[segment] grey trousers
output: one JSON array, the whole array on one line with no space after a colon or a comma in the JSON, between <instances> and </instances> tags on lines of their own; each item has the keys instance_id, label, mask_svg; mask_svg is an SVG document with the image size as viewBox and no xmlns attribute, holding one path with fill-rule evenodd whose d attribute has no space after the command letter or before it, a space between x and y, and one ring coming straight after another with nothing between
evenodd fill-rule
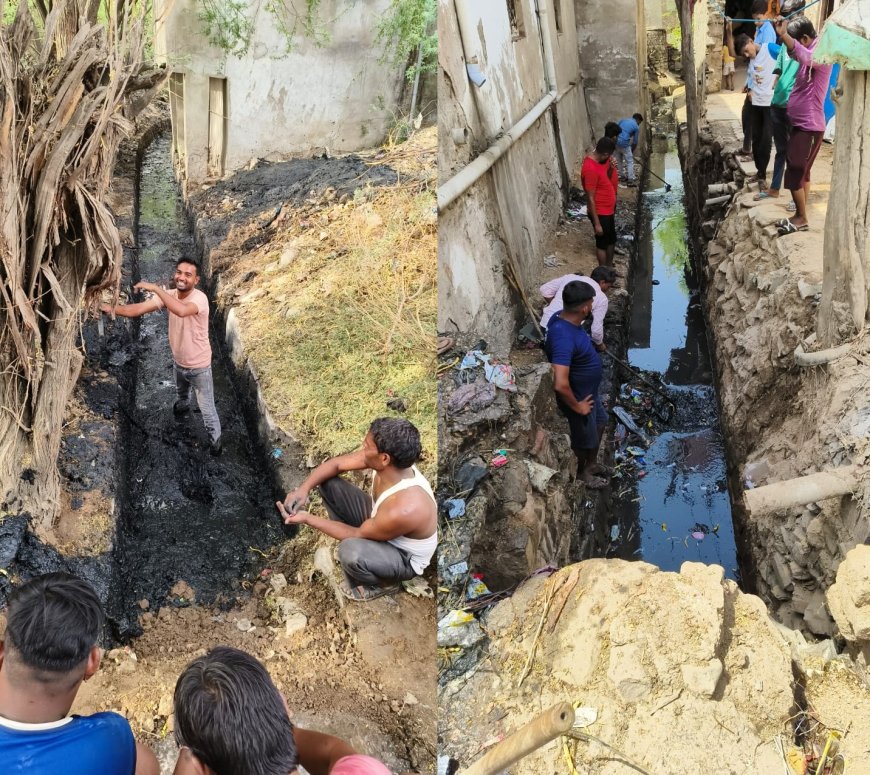
<instances>
[{"instance_id":1,"label":"grey trousers","mask_svg":"<svg viewBox=\"0 0 870 775\"><path fill-rule=\"evenodd\" d=\"M203 421L211 441L216 441L221 435L221 427L215 404L212 374L212 366L196 369L188 369L174 363L178 401L182 406L189 403L190 388L193 388Z\"/></svg>"},{"instance_id":2,"label":"grey trousers","mask_svg":"<svg viewBox=\"0 0 870 775\"><path fill-rule=\"evenodd\" d=\"M631 146L622 147L617 145L613 154L617 163L617 169L621 174L624 166L625 172L625 177L630 181L634 181L635 177L634 172L634 161L633 152Z\"/></svg>"},{"instance_id":3,"label":"grey trousers","mask_svg":"<svg viewBox=\"0 0 870 775\"><path fill-rule=\"evenodd\" d=\"M395 582L412 579L417 575L410 563L410 555L387 542L358 538L351 538L341 541L338 554L341 565L348 582L352 585L376 586L383 581ZM358 528L370 516L373 505L370 496L358 487L339 477L335 477L321 484L318 488L330 518Z\"/></svg>"}]
</instances>

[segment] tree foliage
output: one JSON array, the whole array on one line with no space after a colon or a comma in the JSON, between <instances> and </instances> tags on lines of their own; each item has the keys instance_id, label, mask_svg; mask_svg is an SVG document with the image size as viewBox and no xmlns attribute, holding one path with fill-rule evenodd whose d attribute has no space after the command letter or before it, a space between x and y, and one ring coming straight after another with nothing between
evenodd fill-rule
<instances>
[{"instance_id":1,"label":"tree foliage","mask_svg":"<svg viewBox=\"0 0 870 775\"><path fill-rule=\"evenodd\" d=\"M418 72L416 57L412 58L416 51L421 50L419 73L434 71L437 59L436 0L392 0L389 10L378 26L378 34L377 41L385 48L381 61L397 64L412 62L407 66L406 77L412 81Z\"/></svg>"}]
</instances>

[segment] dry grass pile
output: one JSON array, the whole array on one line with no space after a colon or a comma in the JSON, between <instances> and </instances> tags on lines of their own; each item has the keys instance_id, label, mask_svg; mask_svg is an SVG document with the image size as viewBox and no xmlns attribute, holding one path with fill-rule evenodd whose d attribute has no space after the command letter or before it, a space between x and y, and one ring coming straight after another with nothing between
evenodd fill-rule
<instances>
[{"instance_id":1,"label":"dry grass pile","mask_svg":"<svg viewBox=\"0 0 870 775\"><path fill-rule=\"evenodd\" d=\"M355 198L338 198L333 190L296 208L286 202L279 220L282 226L270 242L236 259L223 271L222 294L236 294L226 302L235 305L243 339L276 422L317 454L331 455L357 448L371 420L379 416L405 416L421 430L425 454L421 467L434 477L437 445L435 358L436 300L435 129L416 134L408 143L379 151L370 161L394 167L400 177L397 185L358 189ZM236 290L240 278L252 276L242 296ZM244 229L232 229L227 241L243 237ZM388 408L387 401L403 404L405 411Z\"/></svg>"}]
</instances>

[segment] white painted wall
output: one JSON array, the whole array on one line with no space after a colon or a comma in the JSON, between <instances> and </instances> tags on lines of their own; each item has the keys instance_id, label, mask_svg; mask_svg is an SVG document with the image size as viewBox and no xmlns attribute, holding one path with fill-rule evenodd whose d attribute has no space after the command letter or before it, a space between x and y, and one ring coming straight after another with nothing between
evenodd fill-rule
<instances>
[{"instance_id":1,"label":"white painted wall","mask_svg":"<svg viewBox=\"0 0 870 775\"><path fill-rule=\"evenodd\" d=\"M378 146L392 125L402 92L403 69L378 63L383 50L375 42L377 22L389 6L389 0L322 0L319 12L332 39L322 49L300 34L296 36L292 53L286 54L285 38L262 3L252 3L248 9L255 27L248 53L242 56L229 55L208 43L196 14L197 0L155 0L157 24L156 56L185 77L184 112L187 174L194 181L205 177L208 140L208 77L227 78L226 171L242 168L252 158L304 153L326 149L343 152ZM161 22L160 15L168 5L170 10Z\"/></svg>"},{"instance_id":2,"label":"white painted wall","mask_svg":"<svg viewBox=\"0 0 870 775\"><path fill-rule=\"evenodd\" d=\"M511 259L528 289L537 276L545 244L560 215L562 205L559 148L571 173L591 140L581 86L579 64L573 0L562 0L562 33L557 32L551 12L550 27L556 71L560 138L556 137L550 112L545 113L528 131L478 182L439 215L439 331L473 331L486 338L492 349L506 356L516 328L517 302L504 274L507 260ZM526 34L515 40L511 33L505 0L439 0L439 183L447 180L485 150L548 93L535 0L519 0ZM466 64L474 59L488 79L482 87L473 87L466 74ZM468 135L468 142L455 142L454 133Z\"/></svg>"}]
</instances>

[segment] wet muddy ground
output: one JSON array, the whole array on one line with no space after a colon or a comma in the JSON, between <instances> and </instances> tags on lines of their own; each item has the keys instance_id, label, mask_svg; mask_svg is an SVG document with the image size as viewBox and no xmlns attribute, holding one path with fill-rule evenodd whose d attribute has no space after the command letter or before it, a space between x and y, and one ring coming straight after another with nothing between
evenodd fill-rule
<instances>
[{"instance_id":1,"label":"wet muddy ground","mask_svg":"<svg viewBox=\"0 0 870 775\"><path fill-rule=\"evenodd\" d=\"M677 570L685 560L721 564L729 578L739 578L723 441L719 423L705 325L688 251L680 162L673 142L657 138L650 157L650 168L673 186L669 193L655 177L649 176L650 191L644 194L635 256L628 363L672 399L673 407L632 372L621 367L616 371L623 382L617 402L643 431L646 440L616 425L616 472L611 495L610 540L606 556L642 559L667 570Z\"/></svg>"},{"instance_id":2,"label":"wet muddy ground","mask_svg":"<svg viewBox=\"0 0 870 775\"><path fill-rule=\"evenodd\" d=\"M117 575L112 606L121 638L136 631L137 601L146 600L153 609L165 603L189 604L191 592L174 586L181 580L191 587L198 602L211 602L221 594L238 592L240 582L256 568L261 554L283 534L275 507L270 478L257 453L223 359L212 316L211 334L216 405L222 425L223 455L215 458L209 454L208 439L194 397L190 414L177 418L171 410L176 397L172 358L167 339L167 312L161 311L144 316L138 325L133 394L127 403L125 439L127 492L122 508L116 549ZM177 259L196 255L169 159L169 138L165 134L150 146L143 160L140 189L138 275L145 280L169 286Z\"/></svg>"}]
</instances>

